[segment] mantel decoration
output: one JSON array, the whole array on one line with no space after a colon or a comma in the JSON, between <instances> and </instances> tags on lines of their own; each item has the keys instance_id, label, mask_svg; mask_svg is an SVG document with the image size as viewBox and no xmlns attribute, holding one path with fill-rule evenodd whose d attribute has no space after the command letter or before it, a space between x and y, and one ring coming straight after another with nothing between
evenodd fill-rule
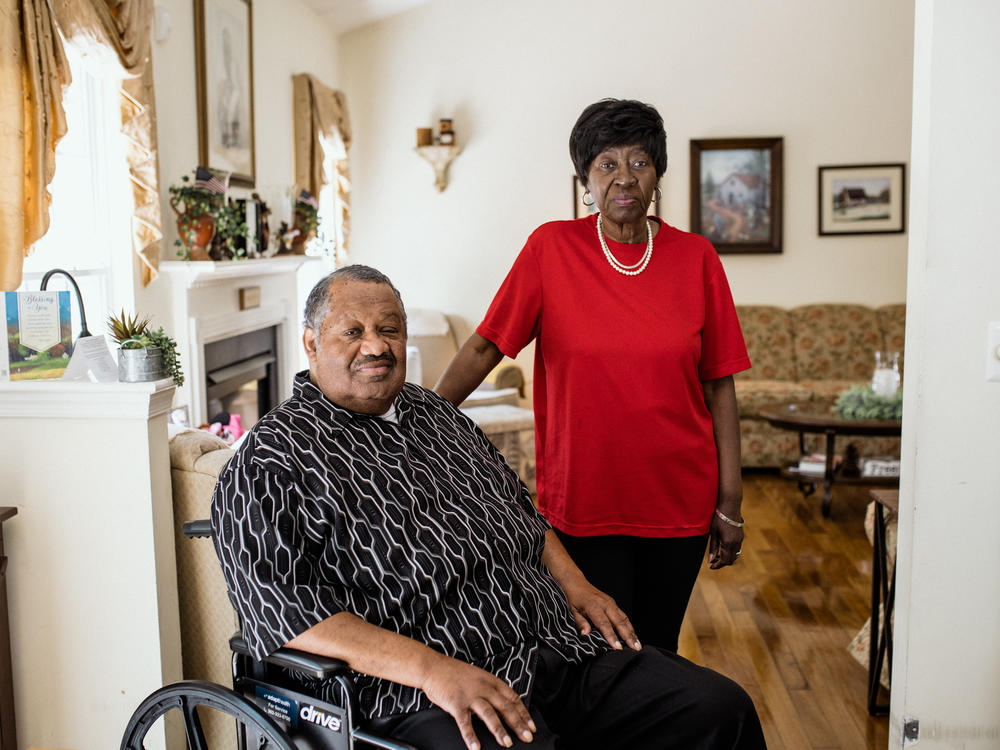
<instances>
[{"instance_id":1,"label":"mantel decoration","mask_svg":"<svg viewBox=\"0 0 1000 750\"><path fill-rule=\"evenodd\" d=\"M252 187L255 182L252 11L251 0L194 0L196 52L199 147L199 161L211 169L232 173L231 184Z\"/></svg>"},{"instance_id":2,"label":"mantel decoration","mask_svg":"<svg viewBox=\"0 0 1000 750\"><path fill-rule=\"evenodd\" d=\"M703 235L711 241L719 253L780 253L782 249L782 183L783 139L779 137L762 138L734 138L690 140L690 231Z\"/></svg>"},{"instance_id":3,"label":"mantel decoration","mask_svg":"<svg viewBox=\"0 0 1000 750\"><path fill-rule=\"evenodd\" d=\"M144 382L170 377L178 388L184 384L184 376L180 365L176 341L164 332L162 327L155 331L149 329L149 318L141 318L137 315L128 316L123 310L119 316L108 316L108 328L112 338L119 346L118 359L119 380L123 382Z\"/></svg>"},{"instance_id":4,"label":"mantel decoration","mask_svg":"<svg viewBox=\"0 0 1000 750\"><path fill-rule=\"evenodd\" d=\"M246 243L238 244L237 239L247 238L248 230L245 220L245 210L226 198L227 186L222 179L203 166L195 169L195 179L192 183L187 175L181 176L181 184L169 186L170 204L177 215L178 238L174 243L180 256L186 260L197 261L229 259L240 259L246 256Z\"/></svg>"}]
</instances>

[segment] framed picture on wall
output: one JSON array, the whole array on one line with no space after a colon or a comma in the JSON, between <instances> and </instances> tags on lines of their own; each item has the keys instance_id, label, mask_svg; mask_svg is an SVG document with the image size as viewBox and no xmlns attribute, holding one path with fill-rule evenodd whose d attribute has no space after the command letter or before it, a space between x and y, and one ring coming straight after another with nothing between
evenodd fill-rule
<instances>
[{"instance_id":1,"label":"framed picture on wall","mask_svg":"<svg viewBox=\"0 0 1000 750\"><path fill-rule=\"evenodd\" d=\"M818 166L818 235L851 235L905 232L905 164L901 163L852 165Z\"/></svg>"},{"instance_id":2,"label":"framed picture on wall","mask_svg":"<svg viewBox=\"0 0 1000 750\"><path fill-rule=\"evenodd\" d=\"M573 183L573 190L574 218L581 218L597 212L597 207L592 203L588 205L583 199L586 191L577 175L572 177ZM660 217L661 205L659 193L653 202L653 215Z\"/></svg>"},{"instance_id":3,"label":"framed picture on wall","mask_svg":"<svg viewBox=\"0 0 1000 750\"><path fill-rule=\"evenodd\" d=\"M217 172L230 172L230 184L252 187L255 181L252 21L251 0L194 0L195 19L199 147L199 163Z\"/></svg>"},{"instance_id":4,"label":"framed picture on wall","mask_svg":"<svg viewBox=\"0 0 1000 750\"><path fill-rule=\"evenodd\" d=\"M709 238L719 253L780 253L782 249L782 183L783 139L779 137L757 138L692 139L690 143L690 230Z\"/></svg>"}]
</instances>

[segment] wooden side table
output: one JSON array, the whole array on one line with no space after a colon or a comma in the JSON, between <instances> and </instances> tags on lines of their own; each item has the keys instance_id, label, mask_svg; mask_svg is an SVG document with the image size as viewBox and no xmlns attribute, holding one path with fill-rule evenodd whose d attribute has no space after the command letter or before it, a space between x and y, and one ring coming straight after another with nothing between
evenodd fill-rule
<instances>
[{"instance_id":1,"label":"wooden side table","mask_svg":"<svg viewBox=\"0 0 1000 750\"><path fill-rule=\"evenodd\" d=\"M884 489L871 489L869 495L875 501L872 579L871 612L868 675L868 710L871 716L889 712L889 704L878 704L878 699L883 660L887 660L890 675L892 666L892 619L894 604L896 567L894 563L891 575L888 569L888 551L886 541L886 525L885 508L898 514L898 490Z\"/></svg>"},{"instance_id":2,"label":"wooden side table","mask_svg":"<svg viewBox=\"0 0 1000 750\"><path fill-rule=\"evenodd\" d=\"M16 750L16 739L13 694L12 663L5 577L7 562L3 545L3 522L16 515L17 509L13 507L0 507L0 750Z\"/></svg>"},{"instance_id":3,"label":"wooden side table","mask_svg":"<svg viewBox=\"0 0 1000 750\"><path fill-rule=\"evenodd\" d=\"M805 453L805 433L826 435L825 469L822 477L799 473L796 466L784 468L781 476L797 480L801 491L806 498L815 490L817 480L822 479L823 486L822 503L822 514L824 518L830 518L832 499L832 486L835 480L842 483L887 484L898 485L898 477L847 477L835 471L834 460L835 438L839 435L901 436L901 420L866 420L842 418L834 412L832 400L812 400L766 405L759 410L758 415L774 427L799 432L800 450Z\"/></svg>"}]
</instances>

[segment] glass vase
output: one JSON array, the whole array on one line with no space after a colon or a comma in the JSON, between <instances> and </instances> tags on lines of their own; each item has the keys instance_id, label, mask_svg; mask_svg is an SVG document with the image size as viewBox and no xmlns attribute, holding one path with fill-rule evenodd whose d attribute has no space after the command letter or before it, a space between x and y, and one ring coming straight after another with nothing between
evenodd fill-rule
<instances>
[{"instance_id":1,"label":"glass vase","mask_svg":"<svg viewBox=\"0 0 1000 750\"><path fill-rule=\"evenodd\" d=\"M875 366L871 383L872 391L881 398L890 399L894 398L900 386L899 359L899 353L891 351L875 351Z\"/></svg>"}]
</instances>

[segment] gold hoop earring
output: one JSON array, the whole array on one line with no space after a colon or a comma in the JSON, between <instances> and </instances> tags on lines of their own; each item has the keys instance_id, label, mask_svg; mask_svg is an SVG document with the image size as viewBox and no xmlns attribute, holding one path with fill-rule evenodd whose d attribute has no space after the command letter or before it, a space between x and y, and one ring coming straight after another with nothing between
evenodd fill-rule
<instances>
[{"instance_id":1,"label":"gold hoop earring","mask_svg":"<svg viewBox=\"0 0 1000 750\"><path fill-rule=\"evenodd\" d=\"M584 206L590 207L595 205L595 201L588 188L581 199ZM589 195L591 196L591 202L588 203L585 198Z\"/></svg>"}]
</instances>

